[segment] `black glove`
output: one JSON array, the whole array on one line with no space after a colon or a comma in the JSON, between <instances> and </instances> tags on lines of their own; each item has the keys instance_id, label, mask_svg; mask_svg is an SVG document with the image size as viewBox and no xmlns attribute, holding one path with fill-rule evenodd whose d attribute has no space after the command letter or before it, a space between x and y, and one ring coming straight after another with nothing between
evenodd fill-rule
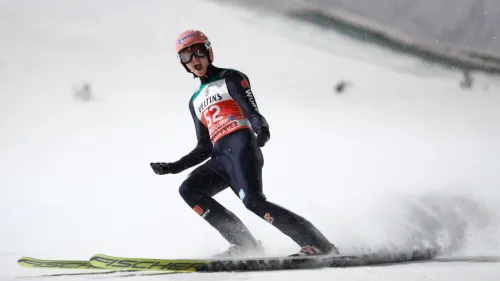
<instances>
[{"instance_id":1,"label":"black glove","mask_svg":"<svg viewBox=\"0 0 500 281\"><path fill-rule=\"evenodd\" d=\"M183 169L176 163L171 163L159 162L157 163L150 163L150 165L154 172L159 175L170 174L176 174L182 171Z\"/></svg>"},{"instance_id":2,"label":"black glove","mask_svg":"<svg viewBox=\"0 0 500 281\"><path fill-rule=\"evenodd\" d=\"M268 127L264 126L262 127L261 128L260 132L257 136L257 145L260 147L262 147L269 141L270 137L270 132Z\"/></svg>"}]
</instances>

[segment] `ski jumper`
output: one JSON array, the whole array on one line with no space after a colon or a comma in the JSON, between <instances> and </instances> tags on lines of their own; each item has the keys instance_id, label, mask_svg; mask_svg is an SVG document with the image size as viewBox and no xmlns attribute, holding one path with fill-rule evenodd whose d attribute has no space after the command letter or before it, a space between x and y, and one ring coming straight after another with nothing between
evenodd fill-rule
<instances>
[{"instance_id":1,"label":"ski jumper","mask_svg":"<svg viewBox=\"0 0 500 281\"><path fill-rule=\"evenodd\" d=\"M210 159L192 171L180 187L179 191L181 196L190 207L220 233L229 243L253 247L258 243L240 219L211 197L228 187L240 198L246 208L277 228L296 242L299 246L313 245L327 252L332 245L321 232L306 219L282 207L267 200L262 187L262 170L264 162L262 151L256 144L256 136L264 125L268 127L267 121L259 112L256 101L251 90L249 79L246 75L236 70L217 68L210 65L207 76L201 78L201 84L198 90L189 101L189 108L195 125L198 142L196 147L177 162L185 169L199 164L209 158Z\"/></svg>"}]
</instances>

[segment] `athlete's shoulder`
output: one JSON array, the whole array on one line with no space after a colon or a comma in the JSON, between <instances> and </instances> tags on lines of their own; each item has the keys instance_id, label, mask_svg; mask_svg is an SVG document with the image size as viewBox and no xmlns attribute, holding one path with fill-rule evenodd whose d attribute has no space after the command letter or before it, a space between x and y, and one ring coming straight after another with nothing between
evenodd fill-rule
<instances>
[{"instance_id":1,"label":"athlete's shoulder","mask_svg":"<svg viewBox=\"0 0 500 281\"><path fill-rule=\"evenodd\" d=\"M194 94L189 98L189 101L188 106L190 111L193 111L194 107L193 103L196 93L192 93Z\"/></svg>"},{"instance_id":2,"label":"athlete's shoulder","mask_svg":"<svg viewBox=\"0 0 500 281\"><path fill-rule=\"evenodd\" d=\"M248 76L243 72L239 70L226 68L227 69L222 69L221 74L226 80L226 82L230 82L233 84L241 84L241 86L245 88L249 88L250 86L250 82Z\"/></svg>"},{"instance_id":3,"label":"athlete's shoulder","mask_svg":"<svg viewBox=\"0 0 500 281\"><path fill-rule=\"evenodd\" d=\"M204 87L205 89L206 84L200 83L202 84L198 85L195 89L194 87L193 90L190 100L190 102L194 100L199 94Z\"/></svg>"},{"instance_id":4,"label":"athlete's shoulder","mask_svg":"<svg viewBox=\"0 0 500 281\"><path fill-rule=\"evenodd\" d=\"M200 88L199 88L194 91L189 99L189 108L191 109L193 108L193 104L195 99L198 95L200 91Z\"/></svg>"},{"instance_id":5,"label":"athlete's shoulder","mask_svg":"<svg viewBox=\"0 0 500 281\"><path fill-rule=\"evenodd\" d=\"M241 78L242 77L246 78L248 76L243 72L241 71L236 69L226 68L221 68L220 75L222 77L232 78L233 77Z\"/></svg>"}]
</instances>

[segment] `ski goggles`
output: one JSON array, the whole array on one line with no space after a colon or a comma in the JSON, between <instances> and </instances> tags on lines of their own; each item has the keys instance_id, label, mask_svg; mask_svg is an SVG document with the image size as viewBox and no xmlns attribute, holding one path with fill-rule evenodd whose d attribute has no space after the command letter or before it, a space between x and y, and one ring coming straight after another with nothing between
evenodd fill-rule
<instances>
[{"instance_id":1,"label":"ski goggles","mask_svg":"<svg viewBox=\"0 0 500 281\"><path fill-rule=\"evenodd\" d=\"M205 57L209 54L207 50L203 44L198 44L200 45L194 45L186 49L179 52L179 58L182 63L186 64L191 62L194 56L201 58Z\"/></svg>"}]
</instances>

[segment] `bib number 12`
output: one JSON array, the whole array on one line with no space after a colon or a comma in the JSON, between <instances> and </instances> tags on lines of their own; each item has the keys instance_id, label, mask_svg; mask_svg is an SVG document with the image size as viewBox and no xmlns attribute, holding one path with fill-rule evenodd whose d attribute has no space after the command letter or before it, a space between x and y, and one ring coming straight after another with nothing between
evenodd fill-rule
<instances>
[{"instance_id":1,"label":"bib number 12","mask_svg":"<svg viewBox=\"0 0 500 281\"><path fill-rule=\"evenodd\" d=\"M220 112L220 107L216 105L213 105L203 112L203 116L204 115L208 127L211 127L212 123L215 122L222 120L223 118L222 116L218 116ZM211 115L211 117L207 115L212 111L216 111Z\"/></svg>"}]
</instances>

